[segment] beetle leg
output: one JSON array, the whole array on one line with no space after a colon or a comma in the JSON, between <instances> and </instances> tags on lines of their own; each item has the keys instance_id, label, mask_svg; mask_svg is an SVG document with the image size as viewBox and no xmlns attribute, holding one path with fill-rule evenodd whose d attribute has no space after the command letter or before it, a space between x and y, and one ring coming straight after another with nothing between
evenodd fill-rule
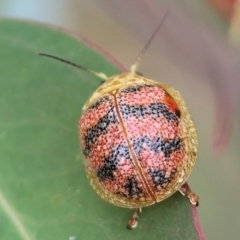
<instances>
[{"instance_id":1,"label":"beetle leg","mask_svg":"<svg viewBox=\"0 0 240 240\"><path fill-rule=\"evenodd\" d=\"M194 205L194 206L198 206L199 204L199 197L191 191L191 190L188 184L186 183L188 182L184 183L180 189L179 190L180 193L185 196L186 194L189 199L190 203Z\"/></svg>"},{"instance_id":2,"label":"beetle leg","mask_svg":"<svg viewBox=\"0 0 240 240\"><path fill-rule=\"evenodd\" d=\"M136 208L132 216L128 221L127 223L127 227L128 229L132 229L137 227L138 223L139 214L142 212L142 208Z\"/></svg>"}]
</instances>

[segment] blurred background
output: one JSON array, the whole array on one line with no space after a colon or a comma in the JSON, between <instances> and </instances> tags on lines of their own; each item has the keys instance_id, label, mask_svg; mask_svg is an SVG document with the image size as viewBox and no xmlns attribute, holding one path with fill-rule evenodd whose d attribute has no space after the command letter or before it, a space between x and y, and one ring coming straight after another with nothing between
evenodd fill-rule
<instances>
[{"instance_id":1,"label":"blurred background","mask_svg":"<svg viewBox=\"0 0 240 240\"><path fill-rule=\"evenodd\" d=\"M139 69L146 77L168 83L181 92L192 114L199 136L199 151L197 163L189 180L192 190L200 196L200 206L198 210L201 225L206 238L211 240L240 239L240 188L239 133L239 124L235 122L228 147L224 152L215 154L212 150L212 138L215 121L214 117L216 100L213 87L219 83L211 83L203 78L201 66L202 62L198 62L194 54L199 52L195 48L199 47L190 44L186 46L186 42L179 36L186 34L189 26L190 32L189 38L194 42L198 43L198 37L193 30L196 22L199 27L199 31L206 35L207 40L210 32L212 48L219 45L219 38L223 43L230 42L238 47L239 24L237 26L237 1L197 0L163 1L163 8L155 9L155 18L138 18L139 14L129 14L129 8L124 10L124 4L119 4L118 9L112 6L111 1L97 0L38 0L34 1L26 0L0 0L0 18L16 18L22 20L37 21L66 29L72 34L78 34L87 38L92 42L100 46L112 55L128 69L133 62L155 28L166 10L170 9L185 24L176 26L176 21L170 16L165 22L151 46L143 57ZM188 67L188 62L185 58L184 51L187 55L192 54L194 67ZM170 44L167 37L171 33L172 35ZM179 60L183 61L180 65Z\"/></svg>"}]
</instances>

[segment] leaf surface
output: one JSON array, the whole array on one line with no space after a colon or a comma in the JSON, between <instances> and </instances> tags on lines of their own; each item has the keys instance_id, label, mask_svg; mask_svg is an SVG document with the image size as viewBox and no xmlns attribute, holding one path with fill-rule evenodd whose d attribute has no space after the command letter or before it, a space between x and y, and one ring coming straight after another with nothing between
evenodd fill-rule
<instances>
[{"instance_id":1,"label":"leaf surface","mask_svg":"<svg viewBox=\"0 0 240 240\"><path fill-rule=\"evenodd\" d=\"M0 216L0 239L48 240L57 239L67 239L72 240L85 239L89 240L100 239L136 239L140 240L151 239L199 239L199 233L193 220L193 210L186 198L177 193L163 202L144 209L139 221L139 225L136 230L130 231L125 228L126 221L133 214L131 210L116 207L104 201L96 194L87 181L80 151L78 135L78 122L83 104L100 83L99 79L90 74L59 62L39 56L37 52L44 52L59 56L87 67L95 71L103 72L110 76L121 71L106 58L94 50L96 47L83 43L63 32L41 24L7 20L1 20L0 25L0 54L1 58L0 71Z\"/></svg>"}]
</instances>

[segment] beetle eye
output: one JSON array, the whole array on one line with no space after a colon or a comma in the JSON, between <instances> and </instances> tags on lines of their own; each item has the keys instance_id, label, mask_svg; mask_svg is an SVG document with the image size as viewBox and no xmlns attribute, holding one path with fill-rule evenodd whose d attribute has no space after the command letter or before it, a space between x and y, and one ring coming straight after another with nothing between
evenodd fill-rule
<instances>
[{"instance_id":1,"label":"beetle eye","mask_svg":"<svg viewBox=\"0 0 240 240\"><path fill-rule=\"evenodd\" d=\"M106 81L102 80L101 81L99 85L100 86Z\"/></svg>"},{"instance_id":2,"label":"beetle eye","mask_svg":"<svg viewBox=\"0 0 240 240\"><path fill-rule=\"evenodd\" d=\"M139 76L143 76L143 74L139 72L134 72Z\"/></svg>"}]
</instances>

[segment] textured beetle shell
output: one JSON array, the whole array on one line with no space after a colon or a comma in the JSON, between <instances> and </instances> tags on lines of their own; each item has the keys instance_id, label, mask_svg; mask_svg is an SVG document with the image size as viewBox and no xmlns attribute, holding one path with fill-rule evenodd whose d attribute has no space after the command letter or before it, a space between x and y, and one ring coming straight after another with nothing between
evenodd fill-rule
<instances>
[{"instance_id":1,"label":"textured beetle shell","mask_svg":"<svg viewBox=\"0 0 240 240\"><path fill-rule=\"evenodd\" d=\"M85 167L89 181L98 194L107 201L118 206L132 208L147 206L162 201L174 193L184 184L192 170L196 159L197 145L197 139L196 132L186 106L179 93L167 85L150 80L132 73L124 73L110 78L98 88L83 108L83 114L79 122L80 138L82 149L85 156Z\"/></svg>"}]
</instances>

